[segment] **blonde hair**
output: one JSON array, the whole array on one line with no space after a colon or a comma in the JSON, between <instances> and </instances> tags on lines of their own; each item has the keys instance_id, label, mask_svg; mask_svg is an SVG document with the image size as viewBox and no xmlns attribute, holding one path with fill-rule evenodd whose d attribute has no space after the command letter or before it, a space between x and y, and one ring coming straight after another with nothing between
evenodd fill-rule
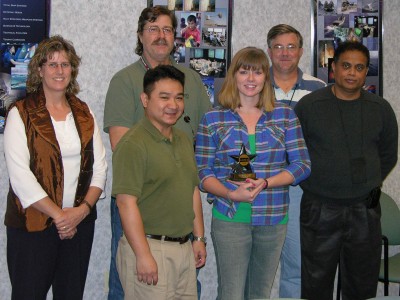
<instances>
[{"instance_id":1,"label":"blonde hair","mask_svg":"<svg viewBox=\"0 0 400 300\"><path fill-rule=\"evenodd\" d=\"M263 89L261 90L259 102L257 103L256 107L260 109L264 109L267 111L272 111L275 106L275 99L270 77L269 69L270 67L266 53L261 49L254 47L246 47L237 52L233 58L220 92L218 96L218 100L222 107L234 110L240 106L240 98L235 76L237 71L241 68L248 70L261 70L265 75L265 80Z\"/></svg>"},{"instance_id":2,"label":"blonde hair","mask_svg":"<svg viewBox=\"0 0 400 300\"><path fill-rule=\"evenodd\" d=\"M79 85L76 79L78 75L79 70L78 68L80 64L81 60L77 54L71 42L64 39L61 35L56 35L44 40L43 40L35 51L35 53L28 65L28 76L26 84L27 90L28 93L37 92L42 86L42 79L40 76L39 68L41 68L43 64L47 62L48 58L51 58L55 52L65 51L67 57L71 66L71 79L66 91L66 94L72 95L76 95L79 91Z\"/></svg>"}]
</instances>

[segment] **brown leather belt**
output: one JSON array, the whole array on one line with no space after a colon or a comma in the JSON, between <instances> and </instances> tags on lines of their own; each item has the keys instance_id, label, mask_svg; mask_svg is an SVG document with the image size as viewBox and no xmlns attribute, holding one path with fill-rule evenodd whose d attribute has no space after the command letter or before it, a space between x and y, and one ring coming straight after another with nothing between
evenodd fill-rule
<instances>
[{"instance_id":1,"label":"brown leather belt","mask_svg":"<svg viewBox=\"0 0 400 300\"><path fill-rule=\"evenodd\" d=\"M181 244L183 244L187 242L190 238L190 234L187 235L182 237L171 237L163 235L158 235L146 234L146 236L147 238L159 240L171 242L178 242Z\"/></svg>"}]
</instances>

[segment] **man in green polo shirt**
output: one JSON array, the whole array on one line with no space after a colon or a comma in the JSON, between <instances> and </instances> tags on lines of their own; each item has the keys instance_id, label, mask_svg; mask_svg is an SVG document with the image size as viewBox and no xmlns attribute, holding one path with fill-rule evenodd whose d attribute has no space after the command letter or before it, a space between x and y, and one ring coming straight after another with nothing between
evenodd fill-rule
<instances>
[{"instance_id":1,"label":"man in green polo shirt","mask_svg":"<svg viewBox=\"0 0 400 300\"><path fill-rule=\"evenodd\" d=\"M185 113L174 126L184 131L189 138L193 139L199 123L204 113L210 108L211 104L201 79L198 73L182 64L178 64L172 59L171 54L173 50L177 22L174 11L168 10L164 5L144 8L138 19L137 30L137 41L135 53L141 57L135 62L117 72L110 81L105 103L104 114L104 131L109 134L111 149L114 151L121 137L133 126L143 118L144 112L140 99L143 85L143 78L146 71L159 65L173 65L185 74ZM111 197L110 205L111 227L111 254L109 276L109 287L108 300L123 300L124 296L116 268L116 255L118 242L122 234L122 228L115 198ZM200 282L198 286L200 296Z\"/></svg>"},{"instance_id":2,"label":"man in green polo shirt","mask_svg":"<svg viewBox=\"0 0 400 300\"><path fill-rule=\"evenodd\" d=\"M204 228L196 165L194 159L193 144L186 134L173 126L183 113L184 107L184 74L173 66L161 65L147 71L144 77L141 98L146 117L125 134L117 145L113 155L113 183L112 194L116 196L118 209L121 217L124 234L119 243L117 255L117 267L126 299L165 299L167 294L169 298L197 300L196 268L204 266L206 259ZM193 243L189 240L189 236L193 231L194 237Z\"/></svg>"}]
</instances>

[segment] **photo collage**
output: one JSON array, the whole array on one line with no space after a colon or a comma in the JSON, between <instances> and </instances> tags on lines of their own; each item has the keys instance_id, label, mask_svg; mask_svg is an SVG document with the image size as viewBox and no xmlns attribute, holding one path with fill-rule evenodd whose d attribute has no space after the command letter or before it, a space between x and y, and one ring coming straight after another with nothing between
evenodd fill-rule
<instances>
[{"instance_id":1,"label":"photo collage","mask_svg":"<svg viewBox=\"0 0 400 300\"><path fill-rule=\"evenodd\" d=\"M221 88L227 69L230 59L230 19L231 9L229 0L149 0L148 6L162 5L175 12L178 25L176 31L174 52L173 57L176 62L183 64L197 72L200 76L207 92L213 105L217 105L216 96Z\"/></svg>"},{"instance_id":2,"label":"photo collage","mask_svg":"<svg viewBox=\"0 0 400 300\"><path fill-rule=\"evenodd\" d=\"M333 59L334 50L342 42L349 40L362 42L369 49L370 53L370 64L366 82L364 88L372 93L382 95L382 87L380 74L382 74L380 53L381 51L382 30L381 25L382 21L381 14L382 0L354 0L350 1L344 0L315 0L314 7L315 11L314 16L315 33L314 50L314 70L315 76L323 80L329 84L334 82L333 74L331 66Z\"/></svg>"},{"instance_id":3,"label":"photo collage","mask_svg":"<svg viewBox=\"0 0 400 300\"><path fill-rule=\"evenodd\" d=\"M2 0L0 8L1 29L0 36L0 133L3 133L4 129L5 117L7 109L16 101L25 97L26 93L26 83L28 72L28 65L33 56L40 41L49 36L50 16L50 4L51 0L40 0L33 2L29 0L19 0L17 6L13 0Z\"/></svg>"}]
</instances>

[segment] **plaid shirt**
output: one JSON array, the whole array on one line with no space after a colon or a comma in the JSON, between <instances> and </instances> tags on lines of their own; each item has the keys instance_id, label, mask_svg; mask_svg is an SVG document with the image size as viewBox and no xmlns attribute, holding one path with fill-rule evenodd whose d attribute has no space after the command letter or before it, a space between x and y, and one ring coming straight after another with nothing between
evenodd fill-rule
<instances>
[{"instance_id":1,"label":"plaid shirt","mask_svg":"<svg viewBox=\"0 0 400 300\"><path fill-rule=\"evenodd\" d=\"M297 184L308 177L310 173L310 161L308 151L302 133L300 124L293 110L284 104L276 103L275 109L271 112L263 112L256 126L256 157L250 162L258 178L268 178L285 170L295 178L293 185ZM205 114L199 126L196 138L196 158L201 182L200 189L204 191L203 184L204 180L209 177L216 177L228 188L234 190L237 186L226 181L231 171L231 165L236 162L230 155L238 155L242 144L244 144L248 153L250 153L247 129L237 112L227 109L217 108ZM252 225L276 225L286 216L289 200L288 186L282 186L261 191L252 204ZM207 200L221 213L232 219L240 203L231 201L225 198L219 197L209 193Z\"/></svg>"}]
</instances>

